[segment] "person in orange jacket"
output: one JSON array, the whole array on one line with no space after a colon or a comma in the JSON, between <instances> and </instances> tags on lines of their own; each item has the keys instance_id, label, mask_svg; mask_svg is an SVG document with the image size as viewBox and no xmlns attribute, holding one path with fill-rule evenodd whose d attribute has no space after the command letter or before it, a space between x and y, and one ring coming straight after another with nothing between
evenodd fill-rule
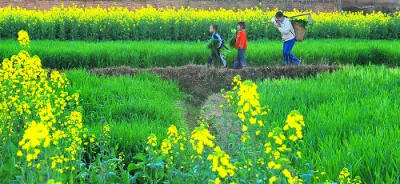
<instances>
[{"instance_id":1,"label":"person in orange jacket","mask_svg":"<svg viewBox=\"0 0 400 184\"><path fill-rule=\"evenodd\" d=\"M243 22L238 22L237 27L237 32L236 39L235 48L238 49L237 58L235 62L234 63L234 67L235 69L239 69L241 67L247 67L248 65L246 60L245 53L247 49L247 37L245 29L245 23Z\"/></svg>"}]
</instances>

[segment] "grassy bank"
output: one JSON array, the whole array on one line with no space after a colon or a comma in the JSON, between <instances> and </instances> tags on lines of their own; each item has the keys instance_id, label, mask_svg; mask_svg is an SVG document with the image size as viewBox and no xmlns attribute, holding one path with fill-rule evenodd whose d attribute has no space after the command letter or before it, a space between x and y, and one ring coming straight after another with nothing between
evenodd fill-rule
<instances>
[{"instance_id":1,"label":"grassy bank","mask_svg":"<svg viewBox=\"0 0 400 184\"><path fill-rule=\"evenodd\" d=\"M102 133L103 124L108 123L111 127L111 143L119 147L122 152L127 156L128 160L138 151L143 149L144 142L148 135L153 134L163 137L171 123L185 128L182 109L176 104L183 98L176 83L164 81L152 75L146 74L141 74L134 77L106 77L96 76L80 70L76 70L67 73L67 77L71 80L73 90L80 91L81 102L84 110L84 122L96 133Z\"/></svg>"},{"instance_id":2,"label":"grassy bank","mask_svg":"<svg viewBox=\"0 0 400 184\"><path fill-rule=\"evenodd\" d=\"M206 42L179 42L157 41L115 41L95 42L73 41L33 41L31 49L31 53L41 57L43 65L50 68L92 68L125 65L144 68L149 67L181 66L192 63L197 64L204 64L208 60L209 52L206 48ZM400 55L398 51L400 48L400 41L391 41L375 40L375 41L351 39L328 39L324 40L309 40L297 43L293 51L298 56L307 64L318 64L322 63L331 64L375 64L398 65L400 60ZM282 45L281 41L276 41L263 40L249 42L249 48L247 52L247 58L250 65L254 66L269 65L282 65ZM0 40L0 58L2 59L16 53L20 48L14 40ZM236 50L226 53L230 65L232 65L236 55Z\"/></svg>"},{"instance_id":3,"label":"grassy bank","mask_svg":"<svg viewBox=\"0 0 400 184\"><path fill-rule=\"evenodd\" d=\"M400 153L399 144L400 128L399 123L400 115L397 111L400 107L400 100L397 96L400 92L400 70L381 67L358 67L354 69L349 68L330 74L322 74L315 78L306 79L265 81L259 83L259 90L262 94L260 99L273 110L269 115L269 122L284 122L285 115L293 109L297 109L305 116L306 126L303 151L304 162L302 166L306 168L307 163L311 164L312 168L318 168L327 173L330 178L335 178L337 173L344 167L350 168L353 174L361 176L365 183L396 183L400 181L399 175Z\"/></svg>"}]
</instances>

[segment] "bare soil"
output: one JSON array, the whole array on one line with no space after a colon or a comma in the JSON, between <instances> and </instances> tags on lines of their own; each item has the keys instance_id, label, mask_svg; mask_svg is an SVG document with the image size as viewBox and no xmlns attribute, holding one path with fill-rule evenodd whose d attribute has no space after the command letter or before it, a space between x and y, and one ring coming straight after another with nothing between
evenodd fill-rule
<instances>
[{"instance_id":1,"label":"bare soil","mask_svg":"<svg viewBox=\"0 0 400 184\"><path fill-rule=\"evenodd\" d=\"M232 147L232 137L239 134L232 134L232 132L240 132L240 128L237 122L233 122L232 115L233 114L225 112L219 105L225 105L225 99L223 98L221 93L216 93L209 96L205 101L201 108L200 115L204 118L208 119L210 123L210 131L216 136L218 141L218 145L222 147L226 151L230 152ZM237 137L235 140L239 140Z\"/></svg>"},{"instance_id":2,"label":"bare soil","mask_svg":"<svg viewBox=\"0 0 400 184\"><path fill-rule=\"evenodd\" d=\"M317 74L323 72L331 72L336 70L340 67L329 65L303 65L295 66L249 67L244 69L234 70L236 69L216 68L209 68L199 65L188 65L184 66L178 67L154 68L150 68L144 69L127 67L127 66L93 69L89 71L95 74L100 75L116 76L121 75L134 75L143 72L147 72L155 74L166 80L170 80L177 81L182 90L187 91L200 99L200 103L204 102L205 99L212 94L218 93L223 89L229 89L234 76L239 75L245 80L249 79L254 81L257 80L287 78L303 78L315 76Z\"/></svg>"}]
</instances>

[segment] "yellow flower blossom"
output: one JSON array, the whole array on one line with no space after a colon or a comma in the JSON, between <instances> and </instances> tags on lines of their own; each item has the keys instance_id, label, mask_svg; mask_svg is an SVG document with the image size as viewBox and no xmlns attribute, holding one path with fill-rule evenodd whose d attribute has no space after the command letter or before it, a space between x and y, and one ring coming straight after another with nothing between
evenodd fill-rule
<instances>
[{"instance_id":1,"label":"yellow flower blossom","mask_svg":"<svg viewBox=\"0 0 400 184\"><path fill-rule=\"evenodd\" d=\"M248 130L248 127L246 125L242 125L242 131L244 132Z\"/></svg>"},{"instance_id":2,"label":"yellow flower blossom","mask_svg":"<svg viewBox=\"0 0 400 184\"><path fill-rule=\"evenodd\" d=\"M272 184L276 182L277 181L277 177L276 176L272 176L269 180L269 184Z\"/></svg>"},{"instance_id":3,"label":"yellow flower blossom","mask_svg":"<svg viewBox=\"0 0 400 184\"><path fill-rule=\"evenodd\" d=\"M30 41L30 39L28 33L24 30L20 30L18 33L18 40L21 46L25 47L29 47Z\"/></svg>"},{"instance_id":4,"label":"yellow flower blossom","mask_svg":"<svg viewBox=\"0 0 400 184\"><path fill-rule=\"evenodd\" d=\"M190 141L193 147L197 152L198 154L202 154L203 150L204 150L204 146L207 146L211 148L214 147L214 142L212 141L216 138L203 126L197 127L192 131L192 133Z\"/></svg>"},{"instance_id":5,"label":"yellow flower blossom","mask_svg":"<svg viewBox=\"0 0 400 184\"><path fill-rule=\"evenodd\" d=\"M229 160L230 160L230 156L228 155L223 151L221 149L219 146L216 146L213 153L209 155L207 159L212 161L212 171L217 173L221 178L226 178L228 175L232 177L233 175L234 177L236 167L231 164Z\"/></svg>"}]
</instances>

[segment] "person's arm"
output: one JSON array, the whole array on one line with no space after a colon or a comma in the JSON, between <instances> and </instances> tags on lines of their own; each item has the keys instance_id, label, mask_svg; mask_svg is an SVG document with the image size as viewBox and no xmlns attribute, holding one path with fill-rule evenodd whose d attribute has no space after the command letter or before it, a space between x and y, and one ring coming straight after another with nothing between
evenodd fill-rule
<instances>
[{"instance_id":1,"label":"person's arm","mask_svg":"<svg viewBox=\"0 0 400 184\"><path fill-rule=\"evenodd\" d=\"M272 19L268 21L267 19L264 23L264 24L271 23L273 23L275 26L276 20L276 19L274 16Z\"/></svg>"},{"instance_id":2,"label":"person's arm","mask_svg":"<svg viewBox=\"0 0 400 184\"><path fill-rule=\"evenodd\" d=\"M215 35L219 42L218 50L219 48L220 50L223 45L223 40L219 34L217 34Z\"/></svg>"},{"instance_id":3,"label":"person's arm","mask_svg":"<svg viewBox=\"0 0 400 184\"><path fill-rule=\"evenodd\" d=\"M286 34L290 33L291 27L291 22L288 20L283 21L285 22L282 26L278 27L277 27L280 32L284 34Z\"/></svg>"},{"instance_id":4,"label":"person's arm","mask_svg":"<svg viewBox=\"0 0 400 184\"><path fill-rule=\"evenodd\" d=\"M276 22L276 18L274 17L269 21L275 24Z\"/></svg>"}]
</instances>

